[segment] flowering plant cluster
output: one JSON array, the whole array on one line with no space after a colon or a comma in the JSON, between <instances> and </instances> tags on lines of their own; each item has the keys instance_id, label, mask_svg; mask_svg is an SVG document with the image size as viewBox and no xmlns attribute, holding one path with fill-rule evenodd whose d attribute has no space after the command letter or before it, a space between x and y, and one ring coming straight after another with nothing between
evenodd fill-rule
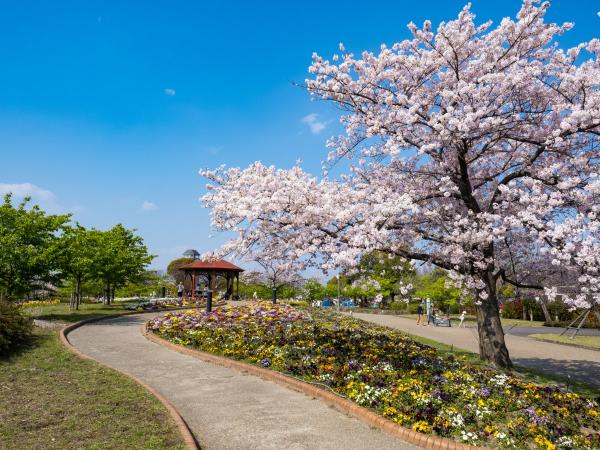
<instances>
[{"instance_id":1,"label":"flowering plant cluster","mask_svg":"<svg viewBox=\"0 0 600 450\"><path fill-rule=\"evenodd\" d=\"M130 305L128 309L143 311L148 311L172 309L184 307L201 307L206 305L206 301L203 299L190 299L168 298L163 299L158 299Z\"/></svg>"},{"instance_id":2,"label":"flowering plant cluster","mask_svg":"<svg viewBox=\"0 0 600 450\"><path fill-rule=\"evenodd\" d=\"M553 387L537 385L518 377L494 369L470 365L458 357L442 355L434 348L417 342L401 332L324 311L294 308L290 306L259 303L247 306L217 308L212 312L199 311L172 313L152 320L147 324L150 330L176 343L256 364L324 385L361 405L372 409L397 423L420 432L434 434L471 444L505 448L600 448L600 407L596 401Z\"/></svg>"},{"instance_id":3,"label":"flowering plant cluster","mask_svg":"<svg viewBox=\"0 0 600 450\"><path fill-rule=\"evenodd\" d=\"M20 303L19 304L20 307L27 308L41 306L46 306L59 304L61 300L57 299L50 299L48 300L32 300Z\"/></svg>"}]
</instances>

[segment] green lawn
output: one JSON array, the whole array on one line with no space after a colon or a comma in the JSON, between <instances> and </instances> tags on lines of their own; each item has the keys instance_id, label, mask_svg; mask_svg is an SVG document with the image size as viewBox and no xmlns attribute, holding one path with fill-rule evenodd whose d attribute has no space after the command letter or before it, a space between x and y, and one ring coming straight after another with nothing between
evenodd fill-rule
<instances>
[{"instance_id":1,"label":"green lawn","mask_svg":"<svg viewBox=\"0 0 600 450\"><path fill-rule=\"evenodd\" d=\"M81 304L79 310L70 310L68 303L59 303L61 304L39 306L24 308L25 312L35 319L64 322L71 323L86 319L109 314L116 314L126 311L127 303L118 303L111 305L105 305L101 303L87 303Z\"/></svg>"},{"instance_id":2,"label":"green lawn","mask_svg":"<svg viewBox=\"0 0 600 450\"><path fill-rule=\"evenodd\" d=\"M542 321L533 321L518 319L505 319L501 319L503 327L506 329L514 326L525 327L539 327L543 326L544 322ZM464 324L468 326L476 326L476 318L473 316L466 316ZM452 326L457 326L460 322L459 315L451 315ZM407 317L416 320L417 318L417 314L406 314L401 317Z\"/></svg>"},{"instance_id":3,"label":"green lawn","mask_svg":"<svg viewBox=\"0 0 600 450\"><path fill-rule=\"evenodd\" d=\"M91 361L81 359L72 354L59 343L56 331L37 329L34 342L27 348L7 359L0 359L0 449L62 449L75 448L98 449L183 449L184 445L175 424L161 403L139 385L127 377Z\"/></svg>"},{"instance_id":4,"label":"green lawn","mask_svg":"<svg viewBox=\"0 0 600 450\"><path fill-rule=\"evenodd\" d=\"M564 344L587 347L595 349L600 349L600 336L588 336L578 335L573 339L567 335L560 336L559 334L545 334L534 334L528 335L533 338Z\"/></svg>"}]
</instances>

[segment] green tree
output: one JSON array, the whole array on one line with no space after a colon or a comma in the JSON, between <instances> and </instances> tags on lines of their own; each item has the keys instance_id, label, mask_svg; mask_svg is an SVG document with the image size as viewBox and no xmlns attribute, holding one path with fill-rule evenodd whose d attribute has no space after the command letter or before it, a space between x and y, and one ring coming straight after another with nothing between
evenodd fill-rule
<instances>
[{"instance_id":1,"label":"green tree","mask_svg":"<svg viewBox=\"0 0 600 450\"><path fill-rule=\"evenodd\" d=\"M179 268L190 263L194 261L194 259L190 257L182 257L171 261L167 267L167 274L173 278L176 285L184 280L185 273L181 270Z\"/></svg>"},{"instance_id":2,"label":"green tree","mask_svg":"<svg viewBox=\"0 0 600 450\"><path fill-rule=\"evenodd\" d=\"M312 301L322 299L325 295L325 287L320 283L318 279L314 278L309 278L311 279L306 280L302 288L303 295L305 300Z\"/></svg>"},{"instance_id":3,"label":"green tree","mask_svg":"<svg viewBox=\"0 0 600 450\"><path fill-rule=\"evenodd\" d=\"M437 268L430 273L418 276L416 280L416 289L415 296L424 299L428 298L432 300L436 308L440 308L447 311L450 308L458 308L461 301L467 299L461 296L462 290L452 286L448 283L449 279L445 270Z\"/></svg>"},{"instance_id":4,"label":"green tree","mask_svg":"<svg viewBox=\"0 0 600 450\"><path fill-rule=\"evenodd\" d=\"M357 273L348 277L342 274L341 281L343 294L356 298L360 298L363 303L368 299L372 298L379 294L384 298L382 307L385 306L388 300L393 302L396 295L400 294L400 282L407 282L411 281L415 274L415 269L409 262L398 257L394 257L390 258L387 254L377 251L373 251L363 256L359 264ZM332 281L336 283L335 289L337 289L337 277L328 282L328 286Z\"/></svg>"},{"instance_id":5,"label":"green tree","mask_svg":"<svg viewBox=\"0 0 600 450\"><path fill-rule=\"evenodd\" d=\"M96 249L100 243L98 239L99 234L94 231L90 231L79 225L73 227L66 228L65 232L61 239L61 268L64 274L68 276L72 283L74 293L71 297L71 309L78 309L81 302L82 292L82 283L93 276Z\"/></svg>"},{"instance_id":6,"label":"green tree","mask_svg":"<svg viewBox=\"0 0 600 450\"><path fill-rule=\"evenodd\" d=\"M54 284L60 281L58 242L61 233L70 219L70 215L48 215L36 205L26 208L31 198L27 198L15 207L12 203L12 194L6 194L0 209L0 299L6 298L11 299L24 295L37 288L45 288L47 284Z\"/></svg>"},{"instance_id":7,"label":"green tree","mask_svg":"<svg viewBox=\"0 0 600 450\"><path fill-rule=\"evenodd\" d=\"M94 230L94 239L98 239L99 245L94 260L94 274L103 281L105 288L105 300L109 305L114 297L114 292L116 288L123 286L129 282L134 282L142 280L145 270L155 256L149 255L141 237L134 234L134 230L127 229L119 223L111 229L107 231Z\"/></svg>"}]
</instances>

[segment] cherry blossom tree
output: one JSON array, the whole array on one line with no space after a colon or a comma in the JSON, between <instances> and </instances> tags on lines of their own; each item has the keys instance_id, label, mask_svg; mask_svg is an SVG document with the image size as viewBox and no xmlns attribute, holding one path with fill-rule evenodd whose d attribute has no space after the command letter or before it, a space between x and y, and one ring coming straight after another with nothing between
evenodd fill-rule
<instances>
[{"instance_id":1,"label":"cherry blossom tree","mask_svg":"<svg viewBox=\"0 0 600 450\"><path fill-rule=\"evenodd\" d=\"M328 168L347 158L349 171L333 180L325 174L321 180L296 166L286 171L256 163L245 169L223 167L204 173L212 182L203 202L211 209L215 228L237 232L221 252L262 252L275 256L283 254L326 269L356 265L362 254L376 250L411 260L425 261L450 271L454 282L477 293L480 356L500 367L511 367L499 314L496 288L500 281L525 289L553 288L537 283L533 273L522 279L513 262L527 255L577 275L579 291L569 299L576 307L598 301L600 281L600 41L596 39L566 50L559 46L556 39L573 26L569 23L560 25L544 21L549 4L525 0L515 19L505 18L495 27L490 21L477 25L469 5L454 20L441 23L434 32L428 20L420 27L409 23L411 37L390 47L382 45L379 53L364 52L357 57L340 46L340 53L327 60L315 54L306 85L313 96L332 102L344 111L341 121L345 133L329 141Z\"/></svg>"},{"instance_id":2,"label":"cherry blossom tree","mask_svg":"<svg viewBox=\"0 0 600 450\"><path fill-rule=\"evenodd\" d=\"M297 264L295 259L279 260L263 257L259 257L254 260L261 266L262 270L261 274L267 285L272 289L273 301L276 301L277 291L284 286L299 286L303 280L298 269L299 265Z\"/></svg>"}]
</instances>

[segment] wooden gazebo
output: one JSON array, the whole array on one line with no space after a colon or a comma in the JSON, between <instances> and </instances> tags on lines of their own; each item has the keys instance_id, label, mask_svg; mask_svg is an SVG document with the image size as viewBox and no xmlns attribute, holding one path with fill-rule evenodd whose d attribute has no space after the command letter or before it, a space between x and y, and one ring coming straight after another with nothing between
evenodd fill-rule
<instances>
[{"instance_id":1,"label":"wooden gazebo","mask_svg":"<svg viewBox=\"0 0 600 450\"><path fill-rule=\"evenodd\" d=\"M224 278L226 282L225 295L225 299L229 300L234 298L234 281L236 282L235 293L236 298L239 294L239 274L244 270L227 261L222 260L210 261L195 260L187 265L185 265L178 268L184 272L184 289L187 296L193 298L202 295L200 284L204 280L204 286L214 291L218 277Z\"/></svg>"}]
</instances>

